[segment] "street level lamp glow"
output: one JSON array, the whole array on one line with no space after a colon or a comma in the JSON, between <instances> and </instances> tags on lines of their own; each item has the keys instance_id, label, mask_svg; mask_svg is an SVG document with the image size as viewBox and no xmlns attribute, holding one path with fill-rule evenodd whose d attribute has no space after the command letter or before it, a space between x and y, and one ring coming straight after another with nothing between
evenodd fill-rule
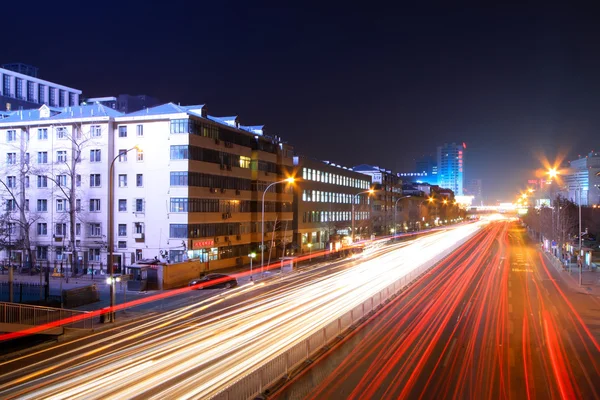
<instances>
[{"instance_id":1,"label":"street level lamp glow","mask_svg":"<svg viewBox=\"0 0 600 400\"><path fill-rule=\"evenodd\" d=\"M445 200L444 198L443 203L445 206L448 202L448 200L446 199Z\"/></svg>"},{"instance_id":2,"label":"street level lamp glow","mask_svg":"<svg viewBox=\"0 0 600 400\"><path fill-rule=\"evenodd\" d=\"M552 168L548 170L548 175L551 177L549 178L554 178L558 175L558 171L554 168Z\"/></svg>"},{"instance_id":3,"label":"street level lamp glow","mask_svg":"<svg viewBox=\"0 0 600 400\"><path fill-rule=\"evenodd\" d=\"M250 259L250 280L253 281L253 277L252 273L253 267L253 260L256 256L256 254L257 253L253 252L248 255L248 256Z\"/></svg>"}]
</instances>

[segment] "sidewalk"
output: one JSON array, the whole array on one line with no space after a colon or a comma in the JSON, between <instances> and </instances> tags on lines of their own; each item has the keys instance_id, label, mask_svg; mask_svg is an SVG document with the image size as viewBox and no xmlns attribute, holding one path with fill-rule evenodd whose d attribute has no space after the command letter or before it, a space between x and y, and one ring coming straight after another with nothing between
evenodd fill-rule
<instances>
[{"instance_id":1,"label":"sidewalk","mask_svg":"<svg viewBox=\"0 0 600 400\"><path fill-rule=\"evenodd\" d=\"M566 269L559 259L550 253L541 250L551 264L560 275L561 279L572 289L581 293L590 294L600 297L600 272L589 269L589 267L582 269L582 286L579 286L579 271L576 263L570 263Z\"/></svg>"}]
</instances>

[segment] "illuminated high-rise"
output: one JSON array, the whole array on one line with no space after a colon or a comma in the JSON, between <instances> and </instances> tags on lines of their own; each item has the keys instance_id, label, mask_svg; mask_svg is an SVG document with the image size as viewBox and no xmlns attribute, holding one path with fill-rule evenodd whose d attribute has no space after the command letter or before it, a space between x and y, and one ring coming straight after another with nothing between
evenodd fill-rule
<instances>
[{"instance_id":1,"label":"illuminated high-rise","mask_svg":"<svg viewBox=\"0 0 600 400\"><path fill-rule=\"evenodd\" d=\"M437 150L438 178L438 185L443 188L450 189L454 192L455 195L463 195L464 165L464 160L466 145L464 142L462 144L450 143L446 143L442 146L438 146Z\"/></svg>"}]
</instances>

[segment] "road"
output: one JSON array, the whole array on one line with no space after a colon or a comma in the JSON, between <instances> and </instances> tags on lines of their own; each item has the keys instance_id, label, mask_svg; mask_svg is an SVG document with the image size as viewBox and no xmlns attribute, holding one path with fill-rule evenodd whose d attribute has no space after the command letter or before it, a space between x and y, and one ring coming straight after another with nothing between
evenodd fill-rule
<instances>
[{"instance_id":1,"label":"road","mask_svg":"<svg viewBox=\"0 0 600 400\"><path fill-rule=\"evenodd\" d=\"M490 225L374 317L363 327L276 394L278 399L380 399L392 398L409 399L499 399L600 398L600 349L598 342L599 304L595 297L571 293L556 279L557 274L537 249L526 240L524 230L513 224L503 222Z\"/></svg>"},{"instance_id":2,"label":"road","mask_svg":"<svg viewBox=\"0 0 600 400\"><path fill-rule=\"evenodd\" d=\"M406 242L375 249L365 256L263 281L257 284L249 283L227 291L215 291L197 302L86 337L54 346L0 363L0 398L103 398L204 398L214 395L240 377L264 363L272 356L298 343L329 322L378 292L422 262L448 249L480 229L476 224L468 224Z\"/></svg>"}]
</instances>

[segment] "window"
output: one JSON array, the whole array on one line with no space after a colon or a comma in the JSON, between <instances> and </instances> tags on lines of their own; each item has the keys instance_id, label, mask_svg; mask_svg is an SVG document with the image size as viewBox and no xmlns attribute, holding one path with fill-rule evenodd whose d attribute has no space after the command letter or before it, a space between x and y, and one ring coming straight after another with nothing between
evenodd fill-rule
<instances>
[{"instance_id":1,"label":"window","mask_svg":"<svg viewBox=\"0 0 600 400\"><path fill-rule=\"evenodd\" d=\"M38 84L38 103L43 104L47 103L46 102L45 95L45 85L41 84ZM47 140L47 137L46 138Z\"/></svg>"},{"instance_id":2,"label":"window","mask_svg":"<svg viewBox=\"0 0 600 400\"><path fill-rule=\"evenodd\" d=\"M58 236L66 236L67 229L66 228L66 223L56 223L55 226L55 235Z\"/></svg>"},{"instance_id":3,"label":"window","mask_svg":"<svg viewBox=\"0 0 600 400\"><path fill-rule=\"evenodd\" d=\"M118 236L125 236L127 235L126 230L126 224L118 224Z\"/></svg>"},{"instance_id":4,"label":"window","mask_svg":"<svg viewBox=\"0 0 600 400\"><path fill-rule=\"evenodd\" d=\"M136 235L137 234L143 234L144 232L144 227L143 223L139 222L135 222L137 223L134 223L134 227Z\"/></svg>"},{"instance_id":5,"label":"window","mask_svg":"<svg viewBox=\"0 0 600 400\"><path fill-rule=\"evenodd\" d=\"M188 198L171 198L170 201L170 212L188 212Z\"/></svg>"},{"instance_id":6,"label":"window","mask_svg":"<svg viewBox=\"0 0 600 400\"><path fill-rule=\"evenodd\" d=\"M16 141L16 130L7 130L6 139L7 142L12 142Z\"/></svg>"},{"instance_id":7,"label":"window","mask_svg":"<svg viewBox=\"0 0 600 400\"><path fill-rule=\"evenodd\" d=\"M100 210L100 199L90 199L89 204L89 208L90 212L99 212Z\"/></svg>"},{"instance_id":8,"label":"window","mask_svg":"<svg viewBox=\"0 0 600 400\"><path fill-rule=\"evenodd\" d=\"M121 137L122 138L127 137L127 126L120 126L118 127L119 137Z\"/></svg>"},{"instance_id":9,"label":"window","mask_svg":"<svg viewBox=\"0 0 600 400\"><path fill-rule=\"evenodd\" d=\"M37 187L40 188L46 188L47 186L47 176L43 176L39 175L37 177Z\"/></svg>"},{"instance_id":10,"label":"window","mask_svg":"<svg viewBox=\"0 0 600 400\"><path fill-rule=\"evenodd\" d=\"M80 236L81 234L81 223L76 223L75 228L75 234L76 236Z\"/></svg>"},{"instance_id":11,"label":"window","mask_svg":"<svg viewBox=\"0 0 600 400\"><path fill-rule=\"evenodd\" d=\"M76 106L75 93L69 93L69 106Z\"/></svg>"},{"instance_id":12,"label":"window","mask_svg":"<svg viewBox=\"0 0 600 400\"><path fill-rule=\"evenodd\" d=\"M136 177L136 186L138 187L142 187L143 185L143 174L137 174Z\"/></svg>"},{"instance_id":13,"label":"window","mask_svg":"<svg viewBox=\"0 0 600 400\"><path fill-rule=\"evenodd\" d=\"M100 162L101 160L101 150L99 149L93 149L91 150L90 151L90 162Z\"/></svg>"},{"instance_id":14,"label":"window","mask_svg":"<svg viewBox=\"0 0 600 400\"><path fill-rule=\"evenodd\" d=\"M7 153L7 164L16 164L16 153Z\"/></svg>"},{"instance_id":15,"label":"window","mask_svg":"<svg viewBox=\"0 0 600 400\"><path fill-rule=\"evenodd\" d=\"M8 188L15 188L16 186L16 176L7 176L7 180L6 183Z\"/></svg>"},{"instance_id":16,"label":"window","mask_svg":"<svg viewBox=\"0 0 600 400\"><path fill-rule=\"evenodd\" d=\"M40 212L46 212L47 210L47 200L45 199L38 199L37 202L37 211Z\"/></svg>"},{"instance_id":17,"label":"window","mask_svg":"<svg viewBox=\"0 0 600 400\"><path fill-rule=\"evenodd\" d=\"M90 174L90 187L100 187L101 185L100 174Z\"/></svg>"},{"instance_id":18,"label":"window","mask_svg":"<svg viewBox=\"0 0 600 400\"><path fill-rule=\"evenodd\" d=\"M101 135L101 126L97 125L92 125L90 128L90 136L93 137L100 137Z\"/></svg>"},{"instance_id":19,"label":"window","mask_svg":"<svg viewBox=\"0 0 600 400\"><path fill-rule=\"evenodd\" d=\"M24 164L29 165L30 161L30 153L26 152L28 153L25 153L24 158Z\"/></svg>"},{"instance_id":20,"label":"window","mask_svg":"<svg viewBox=\"0 0 600 400\"><path fill-rule=\"evenodd\" d=\"M24 205L25 211L29 211L29 199L25 199L25 203Z\"/></svg>"},{"instance_id":21,"label":"window","mask_svg":"<svg viewBox=\"0 0 600 400\"><path fill-rule=\"evenodd\" d=\"M188 133L188 119L176 119L170 121L170 128L171 126L170 132L173 133Z\"/></svg>"},{"instance_id":22,"label":"window","mask_svg":"<svg viewBox=\"0 0 600 400\"><path fill-rule=\"evenodd\" d=\"M188 186L188 172L186 171L182 171L180 172L171 172L170 175L170 186Z\"/></svg>"},{"instance_id":23,"label":"window","mask_svg":"<svg viewBox=\"0 0 600 400\"><path fill-rule=\"evenodd\" d=\"M100 249L89 249L88 255L88 259L91 261L100 261Z\"/></svg>"},{"instance_id":24,"label":"window","mask_svg":"<svg viewBox=\"0 0 600 400\"><path fill-rule=\"evenodd\" d=\"M23 79L19 78L15 78L15 86L16 97L19 99L24 99L23 94Z\"/></svg>"},{"instance_id":25,"label":"window","mask_svg":"<svg viewBox=\"0 0 600 400\"><path fill-rule=\"evenodd\" d=\"M171 160L182 159L188 159L189 156L188 147L187 145L173 145L171 146L170 147L170 158Z\"/></svg>"},{"instance_id":26,"label":"window","mask_svg":"<svg viewBox=\"0 0 600 400\"><path fill-rule=\"evenodd\" d=\"M59 175L58 174L57 179L58 186L65 187L67 186L67 175Z\"/></svg>"},{"instance_id":27,"label":"window","mask_svg":"<svg viewBox=\"0 0 600 400\"><path fill-rule=\"evenodd\" d=\"M56 152L56 161L59 162L66 162L67 160L67 152L64 150L60 150Z\"/></svg>"},{"instance_id":28,"label":"window","mask_svg":"<svg viewBox=\"0 0 600 400\"><path fill-rule=\"evenodd\" d=\"M59 89L59 107L64 107L65 105L65 91L61 89Z\"/></svg>"},{"instance_id":29,"label":"window","mask_svg":"<svg viewBox=\"0 0 600 400\"><path fill-rule=\"evenodd\" d=\"M119 162L126 162L127 160L127 150L125 149L120 149L119 152Z\"/></svg>"},{"instance_id":30,"label":"window","mask_svg":"<svg viewBox=\"0 0 600 400\"><path fill-rule=\"evenodd\" d=\"M118 186L121 187L127 187L127 175L125 174L119 174L118 179Z\"/></svg>"},{"instance_id":31,"label":"window","mask_svg":"<svg viewBox=\"0 0 600 400\"><path fill-rule=\"evenodd\" d=\"M135 199L135 212L144 212L144 199Z\"/></svg>"},{"instance_id":32,"label":"window","mask_svg":"<svg viewBox=\"0 0 600 400\"><path fill-rule=\"evenodd\" d=\"M16 209L16 203L14 199L7 199L6 202L6 211L15 211Z\"/></svg>"},{"instance_id":33,"label":"window","mask_svg":"<svg viewBox=\"0 0 600 400\"><path fill-rule=\"evenodd\" d=\"M127 200L125 199L119 199L118 202L118 211L121 212L126 212L127 210Z\"/></svg>"},{"instance_id":34,"label":"window","mask_svg":"<svg viewBox=\"0 0 600 400\"><path fill-rule=\"evenodd\" d=\"M48 138L48 129L46 128L38 128L37 133L38 131L38 137L37 135L38 140L47 140Z\"/></svg>"},{"instance_id":35,"label":"window","mask_svg":"<svg viewBox=\"0 0 600 400\"><path fill-rule=\"evenodd\" d=\"M243 168L250 168L251 163L251 159L248 157L244 156L240 156L240 167Z\"/></svg>"},{"instance_id":36,"label":"window","mask_svg":"<svg viewBox=\"0 0 600 400\"><path fill-rule=\"evenodd\" d=\"M137 137L143 137L143 125L137 125L136 128L136 133Z\"/></svg>"},{"instance_id":37,"label":"window","mask_svg":"<svg viewBox=\"0 0 600 400\"><path fill-rule=\"evenodd\" d=\"M56 138L60 140L68 138L67 137L67 129L64 127L57 127L56 130Z\"/></svg>"},{"instance_id":38,"label":"window","mask_svg":"<svg viewBox=\"0 0 600 400\"><path fill-rule=\"evenodd\" d=\"M186 238L188 234L187 229L187 224L170 224L170 228L169 237L174 238Z\"/></svg>"},{"instance_id":39,"label":"window","mask_svg":"<svg viewBox=\"0 0 600 400\"><path fill-rule=\"evenodd\" d=\"M57 199L56 202L56 211L59 212L64 212L65 210L65 203L66 203L64 199Z\"/></svg>"},{"instance_id":40,"label":"window","mask_svg":"<svg viewBox=\"0 0 600 400\"><path fill-rule=\"evenodd\" d=\"M77 174L76 177L76 186L79 187L81 186L81 175Z\"/></svg>"},{"instance_id":41,"label":"window","mask_svg":"<svg viewBox=\"0 0 600 400\"><path fill-rule=\"evenodd\" d=\"M118 241L118 245L116 246L120 249L124 249L127 248L127 242L125 241Z\"/></svg>"},{"instance_id":42,"label":"window","mask_svg":"<svg viewBox=\"0 0 600 400\"><path fill-rule=\"evenodd\" d=\"M47 235L47 223L37 223L37 235Z\"/></svg>"},{"instance_id":43,"label":"window","mask_svg":"<svg viewBox=\"0 0 600 400\"><path fill-rule=\"evenodd\" d=\"M88 233L90 237L100 237L101 235L101 224L99 223L89 223L88 226Z\"/></svg>"},{"instance_id":44,"label":"window","mask_svg":"<svg viewBox=\"0 0 600 400\"><path fill-rule=\"evenodd\" d=\"M143 162L144 158L144 155L143 150L139 149L137 149L137 161L139 162Z\"/></svg>"},{"instance_id":45,"label":"window","mask_svg":"<svg viewBox=\"0 0 600 400\"><path fill-rule=\"evenodd\" d=\"M81 211L81 199L76 199L76 203L75 208L77 212Z\"/></svg>"},{"instance_id":46,"label":"window","mask_svg":"<svg viewBox=\"0 0 600 400\"><path fill-rule=\"evenodd\" d=\"M48 247L46 246L37 246L36 249L36 258L39 260L45 260L47 259Z\"/></svg>"},{"instance_id":47,"label":"window","mask_svg":"<svg viewBox=\"0 0 600 400\"><path fill-rule=\"evenodd\" d=\"M48 163L48 153L44 151L45 152L39 152L37 153L38 157L38 163L40 164L44 164Z\"/></svg>"}]
</instances>

